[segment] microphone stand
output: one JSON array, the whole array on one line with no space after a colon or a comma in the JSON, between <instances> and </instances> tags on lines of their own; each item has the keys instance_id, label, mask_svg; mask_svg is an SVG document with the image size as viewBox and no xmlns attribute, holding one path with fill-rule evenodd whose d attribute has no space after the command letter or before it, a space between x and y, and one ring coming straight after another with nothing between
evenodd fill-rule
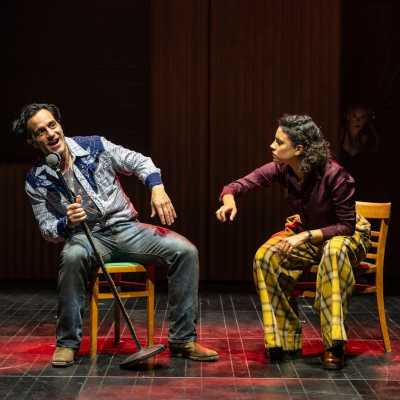
<instances>
[{"instance_id":1,"label":"microphone stand","mask_svg":"<svg viewBox=\"0 0 400 400\"><path fill-rule=\"evenodd\" d=\"M165 349L165 346L161 344L147 347L142 346L139 341L132 323L119 295L118 291L112 278L106 267L102 258L96 247L90 230L86 222L84 220L81 225L90 244L93 250L96 260L100 266L101 269L107 280L113 294L114 298L118 305L123 315L132 337L138 349L138 351L126 358L120 365L121 368L131 368L136 363L152 357L161 352ZM61 157L56 153L51 153L46 158L47 165L55 171L59 179L66 191L68 199L72 204L75 201L74 196L67 184L61 172L60 165ZM57 158L57 163L54 159L55 155ZM52 155L53 159L49 159Z\"/></svg>"}]
</instances>

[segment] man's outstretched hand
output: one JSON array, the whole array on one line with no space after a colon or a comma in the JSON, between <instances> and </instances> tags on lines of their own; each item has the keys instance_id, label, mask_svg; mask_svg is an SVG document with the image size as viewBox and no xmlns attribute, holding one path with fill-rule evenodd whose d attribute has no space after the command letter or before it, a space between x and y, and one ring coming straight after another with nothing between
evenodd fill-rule
<instances>
[{"instance_id":1,"label":"man's outstretched hand","mask_svg":"<svg viewBox=\"0 0 400 400\"><path fill-rule=\"evenodd\" d=\"M163 185L157 185L152 188L151 201L151 219L157 214L162 224L172 225L177 217L175 210L171 201L165 190Z\"/></svg>"}]
</instances>

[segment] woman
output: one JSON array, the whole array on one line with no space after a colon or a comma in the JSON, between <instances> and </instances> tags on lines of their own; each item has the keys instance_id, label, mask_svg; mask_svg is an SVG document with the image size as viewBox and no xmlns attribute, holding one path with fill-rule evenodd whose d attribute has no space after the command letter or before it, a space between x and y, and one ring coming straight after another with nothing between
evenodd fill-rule
<instances>
[{"instance_id":1,"label":"woman","mask_svg":"<svg viewBox=\"0 0 400 400\"><path fill-rule=\"evenodd\" d=\"M360 105L352 105L347 109L345 124L341 132L340 139L340 160L345 166L358 156L367 153L369 154L377 152L378 148L378 135L372 121L374 114L366 106Z\"/></svg>"},{"instance_id":2,"label":"woman","mask_svg":"<svg viewBox=\"0 0 400 400\"><path fill-rule=\"evenodd\" d=\"M383 184L381 176L386 173L383 160L380 159L378 134L373 123L374 114L368 107L361 105L352 105L347 109L343 126L340 132L339 143L339 161L355 179L357 183L357 197L366 201L372 201L380 199L385 191L385 187L379 187Z\"/></svg>"},{"instance_id":3,"label":"woman","mask_svg":"<svg viewBox=\"0 0 400 400\"><path fill-rule=\"evenodd\" d=\"M336 162L330 157L329 146L318 127L308 115L285 115L278 120L279 126L271 146L273 161L264 165L242 178L224 187L220 197L223 203L215 214L221 222L234 219L237 213L235 197L261 186L270 186L277 182L288 190L288 205L294 215L288 218L284 230L272 236L256 253L253 266L254 281L261 300L265 344L269 358L273 361L283 360L285 352L296 352L301 349L301 323L291 304L291 294L295 284L305 268L319 263L316 286L315 308L320 316L321 330L325 348L322 365L327 369L341 369L344 364L344 345L347 338L344 322L354 281L352 266L360 261L365 256L369 240L370 225L364 218L355 214L355 184L353 178Z\"/></svg>"}]
</instances>

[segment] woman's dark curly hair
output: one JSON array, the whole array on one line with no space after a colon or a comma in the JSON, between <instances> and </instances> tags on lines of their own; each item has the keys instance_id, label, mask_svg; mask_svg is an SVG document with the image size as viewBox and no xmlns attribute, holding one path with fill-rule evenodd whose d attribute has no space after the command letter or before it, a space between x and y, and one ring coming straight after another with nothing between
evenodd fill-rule
<instances>
[{"instance_id":1,"label":"woman's dark curly hair","mask_svg":"<svg viewBox=\"0 0 400 400\"><path fill-rule=\"evenodd\" d=\"M329 143L324 138L321 131L309 115L290 115L286 114L278 119L278 124L287 135L294 145L303 145L304 150L300 158L301 162L300 167L302 171L305 175L313 171L321 170L325 165L330 155Z\"/></svg>"},{"instance_id":2,"label":"woman's dark curly hair","mask_svg":"<svg viewBox=\"0 0 400 400\"><path fill-rule=\"evenodd\" d=\"M14 134L18 137L22 137L26 139L30 139L30 132L27 126L27 122L38 112L43 109L48 110L53 116L57 122L61 123L61 115L58 107L52 104L40 103L33 103L24 106L21 110L18 118L13 121L12 126L12 130Z\"/></svg>"}]
</instances>

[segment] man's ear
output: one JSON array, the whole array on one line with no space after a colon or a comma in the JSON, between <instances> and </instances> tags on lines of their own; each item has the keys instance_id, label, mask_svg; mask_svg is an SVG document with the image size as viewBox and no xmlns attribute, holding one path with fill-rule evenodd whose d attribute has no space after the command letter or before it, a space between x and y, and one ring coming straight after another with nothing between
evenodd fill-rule
<instances>
[{"instance_id":1,"label":"man's ear","mask_svg":"<svg viewBox=\"0 0 400 400\"><path fill-rule=\"evenodd\" d=\"M304 150L304 146L302 145L296 145L295 150L296 148L295 153L295 155L298 156L302 154Z\"/></svg>"},{"instance_id":2,"label":"man's ear","mask_svg":"<svg viewBox=\"0 0 400 400\"><path fill-rule=\"evenodd\" d=\"M34 141L32 137L28 137L26 140L27 143L37 149L38 147L37 143Z\"/></svg>"}]
</instances>

